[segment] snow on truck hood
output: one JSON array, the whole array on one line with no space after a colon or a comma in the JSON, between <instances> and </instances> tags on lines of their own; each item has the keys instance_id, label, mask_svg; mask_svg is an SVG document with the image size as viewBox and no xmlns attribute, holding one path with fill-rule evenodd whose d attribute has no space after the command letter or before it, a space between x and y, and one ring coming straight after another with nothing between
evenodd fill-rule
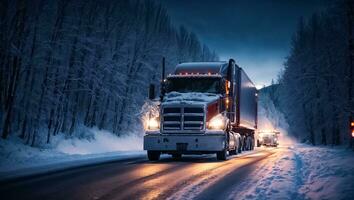
<instances>
[{"instance_id":1,"label":"snow on truck hood","mask_svg":"<svg viewBox=\"0 0 354 200\"><path fill-rule=\"evenodd\" d=\"M167 93L166 96L165 96L162 104L164 105L173 104L183 103L184 104L190 104L197 105L195 104L201 105L205 105L211 102L215 101L219 99L221 95L210 93L203 93L193 92L185 93L173 92L169 92L171 93Z\"/></svg>"}]
</instances>

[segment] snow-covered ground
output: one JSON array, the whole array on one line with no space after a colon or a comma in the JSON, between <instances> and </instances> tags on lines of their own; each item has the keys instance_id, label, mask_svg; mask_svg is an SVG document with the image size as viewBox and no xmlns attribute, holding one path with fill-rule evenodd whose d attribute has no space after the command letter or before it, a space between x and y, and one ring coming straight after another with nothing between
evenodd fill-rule
<instances>
[{"instance_id":1,"label":"snow-covered ground","mask_svg":"<svg viewBox=\"0 0 354 200\"><path fill-rule=\"evenodd\" d=\"M58 138L53 138L53 143L50 145L39 147L30 147L29 145L25 145L17 136L12 136L6 140L0 139L0 180L5 179L39 173L54 171L79 166L128 158L133 157L141 157L146 154L142 150L142 136L131 135L126 137L118 137L106 131L100 131L96 129L87 129L89 137L81 138L75 137L66 139L60 136L55 136Z\"/></svg>"},{"instance_id":2,"label":"snow-covered ground","mask_svg":"<svg viewBox=\"0 0 354 200\"><path fill-rule=\"evenodd\" d=\"M230 195L230 199L326 199L354 199L354 152L349 150L345 147L313 146L298 143L287 136L288 125L283 114L277 110L267 93L263 93L260 97L259 118L259 128L269 130L275 129L280 131L280 144L279 151L262 162L252 174L250 179L237 186Z\"/></svg>"},{"instance_id":3,"label":"snow-covered ground","mask_svg":"<svg viewBox=\"0 0 354 200\"><path fill-rule=\"evenodd\" d=\"M348 150L344 148L315 147L301 144L296 144L292 146L279 148L281 152L275 154L265 161L252 173L251 178L234 188L234 192L230 194L230 199L321 199L354 199L354 152Z\"/></svg>"}]
</instances>

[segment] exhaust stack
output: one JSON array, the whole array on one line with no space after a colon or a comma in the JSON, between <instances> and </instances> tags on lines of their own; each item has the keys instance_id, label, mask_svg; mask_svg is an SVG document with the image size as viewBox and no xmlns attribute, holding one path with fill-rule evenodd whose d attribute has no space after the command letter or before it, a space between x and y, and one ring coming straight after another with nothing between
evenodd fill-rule
<instances>
[{"instance_id":1,"label":"exhaust stack","mask_svg":"<svg viewBox=\"0 0 354 200\"><path fill-rule=\"evenodd\" d=\"M162 70L161 81L163 82L165 78L165 57L163 57L162 60Z\"/></svg>"},{"instance_id":2,"label":"exhaust stack","mask_svg":"<svg viewBox=\"0 0 354 200\"><path fill-rule=\"evenodd\" d=\"M163 99L163 97L165 93L164 83L165 77L165 57L163 57L162 60L162 72L161 76L160 89L160 101L164 100Z\"/></svg>"}]
</instances>

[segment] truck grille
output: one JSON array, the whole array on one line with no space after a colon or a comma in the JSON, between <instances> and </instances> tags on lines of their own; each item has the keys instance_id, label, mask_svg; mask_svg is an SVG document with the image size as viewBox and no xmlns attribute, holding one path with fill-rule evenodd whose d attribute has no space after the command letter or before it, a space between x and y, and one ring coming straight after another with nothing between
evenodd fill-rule
<instances>
[{"instance_id":1,"label":"truck grille","mask_svg":"<svg viewBox=\"0 0 354 200\"><path fill-rule=\"evenodd\" d=\"M267 143L271 143L271 139L267 137L264 137L263 140L263 142L267 144Z\"/></svg>"},{"instance_id":2,"label":"truck grille","mask_svg":"<svg viewBox=\"0 0 354 200\"><path fill-rule=\"evenodd\" d=\"M204 129L204 108L202 107L192 107L188 106L186 107L164 107L163 110L163 114L162 112L163 117L162 126L164 131L168 131L170 132L186 130L191 131L200 131Z\"/></svg>"}]
</instances>

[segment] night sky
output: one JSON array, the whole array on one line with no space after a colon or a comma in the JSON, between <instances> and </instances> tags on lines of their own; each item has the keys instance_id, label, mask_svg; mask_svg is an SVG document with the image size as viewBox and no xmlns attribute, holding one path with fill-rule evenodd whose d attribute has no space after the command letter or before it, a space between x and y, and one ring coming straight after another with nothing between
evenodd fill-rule
<instances>
[{"instance_id":1,"label":"night sky","mask_svg":"<svg viewBox=\"0 0 354 200\"><path fill-rule=\"evenodd\" d=\"M323 11L327 5L326 0L160 0L167 9L173 21L176 25L183 25L198 35L201 41L205 43L212 49L216 50L222 60L228 60L231 56L246 71L258 87L269 84L272 79L277 79L277 76L282 68L290 47L291 38L295 30L300 17L309 17L315 12Z\"/></svg>"}]
</instances>

